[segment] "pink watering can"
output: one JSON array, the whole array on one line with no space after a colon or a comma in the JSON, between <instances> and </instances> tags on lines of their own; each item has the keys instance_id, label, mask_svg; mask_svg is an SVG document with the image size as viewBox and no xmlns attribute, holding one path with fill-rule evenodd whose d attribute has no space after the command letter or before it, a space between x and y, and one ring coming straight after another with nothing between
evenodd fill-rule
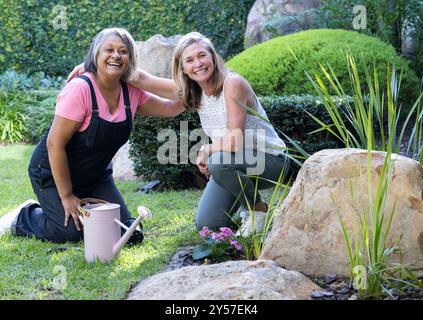
<instances>
[{"instance_id":1,"label":"pink watering can","mask_svg":"<svg viewBox=\"0 0 423 320\"><path fill-rule=\"evenodd\" d=\"M93 198L85 198L80 201L78 208L81 216L79 218L83 225L84 233L84 246L85 258L87 262L92 262L98 259L103 262L109 262L115 258L134 232L136 228L140 223L143 218L151 216L151 212L146 208L141 206L138 209L139 216L129 228L120 222L120 205ZM126 230L125 234L121 237L121 227Z\"/></svg>"}]
</instances>

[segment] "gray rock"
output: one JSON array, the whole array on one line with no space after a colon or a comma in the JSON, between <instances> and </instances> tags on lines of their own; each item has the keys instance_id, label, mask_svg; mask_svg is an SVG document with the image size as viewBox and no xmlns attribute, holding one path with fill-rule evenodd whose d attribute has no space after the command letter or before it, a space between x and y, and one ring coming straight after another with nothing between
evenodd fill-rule
<instances>
[{"instance_id":1,"label":"gray rock","mask_svg":"<svg viewBox=\"0 0 423 320\"><path fill-rule=\"evenodd\" d=\"M314 9L320 6L320 0L257 0L250 11L248 17L245 38L245 46L246 48L265 41L271 39L271 33L264 31L266 22L276 18L290 17L297 16L299 13L309 9ZM304 21L304 24L300 26L295 22L290 22L279 28L279 34L284 35L308 29L311 27L311 21Z\"/></svg>"},{"instance_id":2,"label":"gray rock","mask_svg":"<svg viewBox=\"0 0 423 320\"><path fill-rule=\"evenodd\" d=\"M159 34L157 34L145 41L138 41L137 44L138 62L140 68L154 75L171 79L171 66L175 47L182 36L178 35L172 36L167 38Z\"/></svg>"},{"instance_id":3,"label":"gray rock","mask_svg":"<svg viewBox=\"0 0 423 320\"><path fill-rule=\"evenodd\" d=\"M341 288L341 289L336 291L336 293L341 294L347 294L349 293L349 289L344 287L345 288Z\"/></svg>"},{"instance_id":4,"label":"gray rock","mask_svg":"<svg viewBox=\"0 0 423 320\"><path fill-rule=\"evenodd\" d=\"M267 260L243 261L232 261L210 265L184 267L173 271L156 274L140 282L130 293L128 297L129 300L201 300L205 299L214 300L263 300L301 300L310 299L310 294L321 289L310 280L302 274L295 271L288 271L278 266L275 262Z\"/></svg>"},{"instance_id":5,"label":"gray rock","mask_svg":"<svg viewBox=\"0 0 423 320\"><path fill-rule=\"evenodd\" d=\"M130 145L128 141L126 144L121 147L115 156L112 161L113 167L113 177L117 180L136 180L137 178L134 171L133 166L133 161L129 157L129 151Z\"/></svg>"},{"instance_id":6,"label":"gray rock","mask_svg":"<svg viewBox=\"0 0 423 320\"><path fill-rule=\"evenodd\" d=\"M319 299L324 297L324 294L320 291L313 291L311 295L311 297L315 299Z\"/></svg>"},{"instance_id":7,"label":"gray rock","mask_svg":"<svg viewBox=\"0 0 423 320\"><path fill-rule=\"evenodd\" d=\"M327 284L330 284L334 282L335 280L336 282L337 276L336 274L328 274L324 276L324 279Z\"/></svg>"}]
</instances>

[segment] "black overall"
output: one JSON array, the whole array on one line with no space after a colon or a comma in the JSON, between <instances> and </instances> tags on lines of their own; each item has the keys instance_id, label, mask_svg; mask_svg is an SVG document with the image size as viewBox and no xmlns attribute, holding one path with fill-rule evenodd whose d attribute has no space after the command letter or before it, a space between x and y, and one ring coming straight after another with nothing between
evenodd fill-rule
<instances>
[{"instance_id":1,"label":"black overall","mask_svg":"<svg viewBox=\"0 0 423 320\"><path fill-rule=\"evenodd\" d=\"M92 102L92 115L88 128L82 132L77 132L71 139L66 147L66 151L74 195L80 198L93 197L120 204L121 208L121 221L129 226L133 221L122 197L116 187L112 175L111 160L119 149L129 138L132 128L132 117L128 89L126 83L121 82L126 112L126 120L115 123L109 122L99 117L98 107L93 85L89 78L83 75L79 76L89 84ZM22 209L18 217L15 231L17 236L35 236L40 239L61 243L68 241L78 241L82 240L83 232L77 230L72 217L69 218L68 226L64 227L65 212L53 178L49 162L46 144L48 134L48 130L35 149L30 162L28 170L33 189L41 206L35 204Z\"/></svg>"}]
</instances>

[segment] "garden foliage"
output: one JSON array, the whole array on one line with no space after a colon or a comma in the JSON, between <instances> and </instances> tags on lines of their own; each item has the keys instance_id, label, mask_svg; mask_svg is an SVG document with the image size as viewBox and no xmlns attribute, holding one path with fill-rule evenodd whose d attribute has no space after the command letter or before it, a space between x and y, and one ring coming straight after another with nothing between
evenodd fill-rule
<instances>
[{"instance_id":1,"label":"garden foliage","mask_svg":"<svg viewBox=\"0 0 423 320\"><path fill-rule=\"evenodd\" d=\"M65 75L76 65L82 61L94 36L104 28L115 26L124 27L131 33L136 41L145 40L157 33L166 36L185 33L195 30L203 33L211 39L220 53L226 58L242 51L246 19L254 0L239 0L235 1L217 0L174 0L112 1L70 0L62 3L45 0L14 0L10 1L0 1L0 23L2 27L0 31L0 74L8 67L31 74L38 71L42 71L51 76Z\"/></svg>"},{"instance_id":2,"label":"garden foliage","mask_svg":"<svg viewBox=\"0 0 423 320\"><path fill-rule=\"evenodd\" d=\"M37 143L50 125L53 118L57 95L59 91L54 89L25 91L21 90L13 90L7 91L0 88L0 142L5 143L26 142Z\"/></svg>"}]
</instances>

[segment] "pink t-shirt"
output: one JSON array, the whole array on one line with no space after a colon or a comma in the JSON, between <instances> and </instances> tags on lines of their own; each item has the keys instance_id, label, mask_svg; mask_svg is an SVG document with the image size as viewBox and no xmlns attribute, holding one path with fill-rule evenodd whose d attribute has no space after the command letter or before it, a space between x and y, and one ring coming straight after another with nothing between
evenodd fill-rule
<instances>
[{"instance_id":1,"label":"pink t-shirt","mask_svg":"<svg viewBox=\"0 0 423 320\"><path fill-rule=\"evenodd\" d=\"M92 102L89 85L86 81L80 78L74 78L63 88L57 98L55 114L64 118L83 123L79 131L80 132L84 131L89 125L92 113ZM120 122L126 120L125 108L122 89L121 89L118 108L112 115L109 111L109 108L105 100L99 90L91 74L89 73L82 74L89 77L93 85L97 101L99 113L99 117L109 122ZM138 110L139 111L140 107L149 100L151 94L143 90L134 87L128 84L128 89L132 113L133 118Z\"/></svg>"}]
</instances>

